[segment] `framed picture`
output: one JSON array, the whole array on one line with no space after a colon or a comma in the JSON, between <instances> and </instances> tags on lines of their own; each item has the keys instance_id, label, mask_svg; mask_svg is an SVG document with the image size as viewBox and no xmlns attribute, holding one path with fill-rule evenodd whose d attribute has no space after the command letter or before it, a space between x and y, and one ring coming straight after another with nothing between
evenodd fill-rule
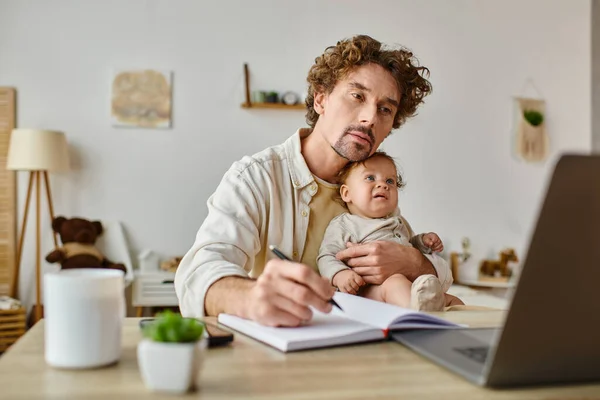
<instances>
[{"instance_id":1,"label":"framed picture","mask_svg":"<svg viewBox=\"0 0 600 400\"><path fill-rule=\"evenodd\" d=\"M111 118L112 126L120 127L171 128L171 103L172 71L145 69L143 70L114 70L112 75L111 106Z\"/></svg>"}]
</instances>

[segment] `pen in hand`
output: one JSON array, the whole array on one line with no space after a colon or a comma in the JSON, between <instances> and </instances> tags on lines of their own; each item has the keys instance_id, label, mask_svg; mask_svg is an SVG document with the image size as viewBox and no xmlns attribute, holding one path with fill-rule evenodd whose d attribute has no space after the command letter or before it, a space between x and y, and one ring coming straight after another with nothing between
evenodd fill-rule
<instances>
[{"instance_id":1,"label":"pen in hand","mask_svg":"<svg viewBox=\"0 0 600 400\"><path fill-rule=\"evenodd\" d=\"M283 260L290 261L294 261L280 251L276 246L270 244L269 248L277 257ZM344 310L334 301L336 300L331 299L328 302L342 311Z\"/></svg>"}]
</instances>

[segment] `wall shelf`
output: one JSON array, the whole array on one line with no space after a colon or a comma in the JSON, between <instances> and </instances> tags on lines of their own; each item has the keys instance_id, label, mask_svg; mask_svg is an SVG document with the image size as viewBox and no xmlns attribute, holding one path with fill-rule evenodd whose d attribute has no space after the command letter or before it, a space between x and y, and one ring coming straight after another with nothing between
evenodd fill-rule
<instances>
[{"instance_id":1,"label":"wall shelf","mask_svg":"<svg viewBox=\"0 0 600 400\"><path fill-rule=\"evenodd\" d=\"M297 104L290 105L282 103L265 103L267 102L255 103L251 102L250 95L249 73L248 64L244 62L245 98L245 102L241 104L241 107L247 109L263 109L302 110L306 110L306 105L301 103Z\"/></svg>"},{"instance_id":2,"label":"wall shelf","mask_svg":"<svg viewBox=\"0 0 600 400\"><path fill-rule=\"evenodd\" d=\"M241 106L243 108L250 109L248 108L275 109L306 110L306 105L302 104L289 105L281 103L242 103Z\"/></svg>"}]
</instances>

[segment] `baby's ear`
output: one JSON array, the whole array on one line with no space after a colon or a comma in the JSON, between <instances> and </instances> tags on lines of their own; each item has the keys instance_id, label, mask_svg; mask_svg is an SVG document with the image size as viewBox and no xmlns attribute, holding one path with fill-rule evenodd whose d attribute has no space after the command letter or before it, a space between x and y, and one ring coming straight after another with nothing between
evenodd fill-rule
<instances>
[{"instance_id":1,"label":"baby's ear","mask_svg":"<svg viewBox=\"0 0 600 400\"><path fill-rule=\"evenodd\" d=\"M349 190L349 189L346 184L342 184L340 188L340 195L343 201L347 203L348 202L350 201Z\"/></svg>"}]
</instances>

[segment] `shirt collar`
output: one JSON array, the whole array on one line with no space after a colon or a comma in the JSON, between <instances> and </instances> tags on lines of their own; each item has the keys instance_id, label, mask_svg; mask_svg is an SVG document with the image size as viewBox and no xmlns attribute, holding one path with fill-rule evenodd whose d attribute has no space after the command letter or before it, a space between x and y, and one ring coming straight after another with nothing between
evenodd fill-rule
<instances>
[{"instance_id":1,"label":"shirt collar","mask_svg":"<svg viewBox=\"0 0 600 400\"><path fill-rule=\"evenodd\" d=\"M289 170L293 185L296 189L300 189L310 184L314 181L314 177L308 167L301 152L301 140L311 134L312 129L308 128L301 128L296 131L296 133L284 142L284 146L289 165Z\"/></svg>"}]
</instances>

